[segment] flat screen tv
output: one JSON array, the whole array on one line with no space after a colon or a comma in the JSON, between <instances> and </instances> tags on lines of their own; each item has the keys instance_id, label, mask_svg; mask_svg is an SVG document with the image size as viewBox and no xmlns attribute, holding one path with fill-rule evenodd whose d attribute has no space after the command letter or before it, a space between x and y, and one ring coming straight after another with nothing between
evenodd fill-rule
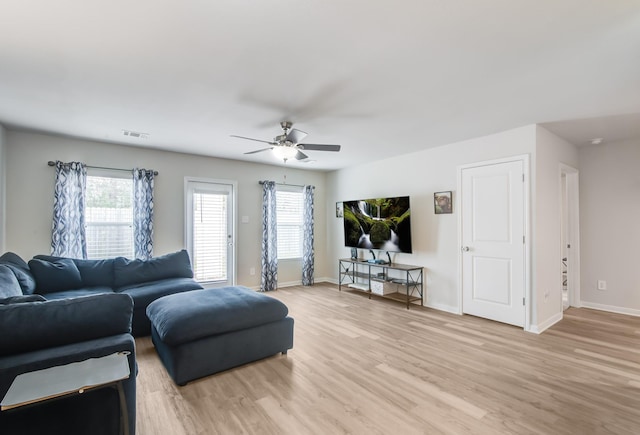
<instances>
[{"instance_id":1,"label":"flat screen tv","mask_svg":"<svg viewBox=\"0 0 640 435\"><path fill-rule=\"evenodd\" d=\"M412 253L410 215L410 203L409 196L397 197L368 199L343 202L344 231L345 245L349 247L384 250L384 251Z\"/></svg>"}]
</instances>

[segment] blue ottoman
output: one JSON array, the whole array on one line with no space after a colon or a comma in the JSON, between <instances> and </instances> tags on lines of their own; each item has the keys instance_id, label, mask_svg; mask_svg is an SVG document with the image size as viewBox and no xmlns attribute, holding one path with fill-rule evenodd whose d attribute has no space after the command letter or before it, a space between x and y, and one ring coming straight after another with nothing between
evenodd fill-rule
<instances>
[{"instance_id":1,"label":"blue ottoman","mask_svg":"<svg viewBox=\"0 0 640 435\"><path fill-rule=\"evenodd\" d=\"M286 354L293 346L293 319L287 316L288 308L278 300L244 287L236 286L213 289L197 290L165 296L148 305L146 312L152 326L151 334L154 345L166 369L176 384L183 385L190 381L279 353Z\"/></svg>"}]
</instances>

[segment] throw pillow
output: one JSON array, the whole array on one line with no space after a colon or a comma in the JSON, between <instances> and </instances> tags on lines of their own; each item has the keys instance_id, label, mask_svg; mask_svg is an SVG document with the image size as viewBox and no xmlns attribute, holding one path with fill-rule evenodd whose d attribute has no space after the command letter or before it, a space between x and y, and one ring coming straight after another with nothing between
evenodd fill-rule
<instances>
[{"instance_id":1,"label":"throw pillow","mask_svg":"<svg viewBox=\"0 0 640 435\"><path fill-rule=\"evenodd\" d=\"M36 259L31 259L28 264L36 280L36 291L41 294L50 293L59 291L76 289L82 287L82 282L80 272L72 259L60 259L52 262Z\"/></svg>"},{"instance_id":2,"label":"throw pillow","mask_svg":"<svg viewBox=\"0 0 640 435\"><path fill-rule=\"evenodd\" d=\"M23 259L13 252L7 252L0 257L0 264L5 265L11 269L16 277L24 294L31 294L34 292L36 285L35 280L29 269L28 264Z\"/></svg>"},{"instance_id":3,"label":"throw pillow","mask_svg":"<svg viewBox=\"0 0 640 435\"><path fill-rule=\"evenodd\" d=\"M16 277L13 272L8 266L4 265L0 265L0 298L5 298L23 295L22 290Z\"/></svg>"}]
</instances>

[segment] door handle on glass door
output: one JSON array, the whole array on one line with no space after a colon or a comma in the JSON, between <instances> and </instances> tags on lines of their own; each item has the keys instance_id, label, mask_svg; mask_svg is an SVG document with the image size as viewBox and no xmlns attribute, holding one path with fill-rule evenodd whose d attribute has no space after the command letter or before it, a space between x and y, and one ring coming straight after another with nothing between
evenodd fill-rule
<instances>
[{"instance_id":1,"label":"door handle on glass door","mask_svg":"<svg viewBox=\"0 0 640 435\"><path fill-rule=\"evenodd\" d=\"M471 249L467 246L463 246L465 247L462 247L462 251L465 252L471 251L469 250Z\"/></svg>"}]
</instances>

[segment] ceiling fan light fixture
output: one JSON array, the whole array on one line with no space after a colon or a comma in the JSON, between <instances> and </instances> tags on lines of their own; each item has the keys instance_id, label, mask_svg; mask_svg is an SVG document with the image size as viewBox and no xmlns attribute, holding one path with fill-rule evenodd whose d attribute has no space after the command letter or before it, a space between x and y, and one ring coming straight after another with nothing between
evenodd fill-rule
<instances>
[{"instance_id":1,"label":"ceiling fan light fixture","mask_svg":"<svg viewBox=\"0 0 640 435\"><path fill-rule=\"evenodd\" d=\"M294 158L298 152L297 148L296 147L284 146L276 146L274 147L273 148L273 152L276 157L280 159L287 160Z\"/></svg>"},{"instance_id":2,"label":"ceiling fan light fixture","mask_svg":"<svg viewBox=\"0 0 640 435\"><path fill-rule=\"evenodd\" d=\"M341 150L341 145L315 144L301 143L306 138L307 133L297 129L292 129L292 122L283 121L281 124L283 130L283 134L276 136L273 141L262 140L244 136L230 135L232 137L270 144L270 147L256 150L244 153L246 155L256 154L265 151L272 150L274 155L279 159L283 159L285 163L289 160L294 158L299 161L303 162L308 160L309 156L304 153L303 150L324 151L330 151L337 152Z\"/></svg>"}]
</instances>

